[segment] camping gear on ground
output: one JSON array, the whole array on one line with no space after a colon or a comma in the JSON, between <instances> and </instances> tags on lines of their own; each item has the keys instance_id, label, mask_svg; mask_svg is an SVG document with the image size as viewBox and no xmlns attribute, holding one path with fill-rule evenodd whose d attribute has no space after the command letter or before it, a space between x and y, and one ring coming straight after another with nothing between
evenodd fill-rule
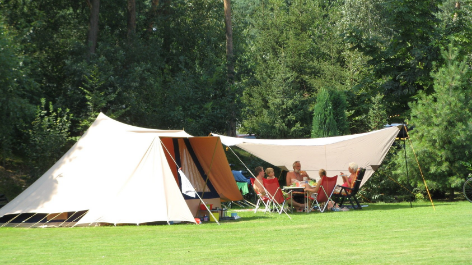
<instances>
[{"instance_id":1,"label":"camping gear on ground","mask_svg":"<svg viewBox=\"0 0 472 265\"><path fill-rule=\"evenodd\" d=\"M219 212L217 211L215 212L213 212L209 219L210 222L217 222L219 219Z\"/></svg>"},{"instance_id":2,"label":"camping gear on ground","mask_svg":"<svg viewBox=\"0 0 472 265\"><path fill-rule=\"evenodd\" d=\"M232 170L232 173L234 177L239 189L240 189L243 196L249 193L248 186L249 183L250 185L250 180L245 177L242 173L241 171Z\"/></svg>"},{"instance_id":3,"label":"camping gear on ground","mask_svg":"<svg viewBox=\"0 0 472 265\"><path fill-rule=\"evenodd\" d=\"M234 217L232 213L232 217L236 220L242 218L237 214L234 215Z\"/></svg>"}]
</instances>

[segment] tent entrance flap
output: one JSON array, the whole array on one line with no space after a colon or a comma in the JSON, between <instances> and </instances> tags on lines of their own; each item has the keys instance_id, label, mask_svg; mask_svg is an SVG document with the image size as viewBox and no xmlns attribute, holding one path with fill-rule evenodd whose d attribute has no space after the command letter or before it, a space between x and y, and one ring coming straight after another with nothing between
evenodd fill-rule
<instances>
[{"instance_id":1,"label":"tent entrance flap","mask_svg":"<svg viewBox=\"0 0 472 265\"><path fill-rule=\"evenodd\" d=\"M174 144L176 153L175 152L176 167L180 166L182 170L189 180L192 185L195 189L198 194L204 199L219 198L218 194L210 181L208 181L208 177L205 173L188 139L173 139ZM178 176L181 190L182 190L182 181L180 176ZM195 199L184 194L183 195L185 199Z\"/></svg>"}]
</instances>

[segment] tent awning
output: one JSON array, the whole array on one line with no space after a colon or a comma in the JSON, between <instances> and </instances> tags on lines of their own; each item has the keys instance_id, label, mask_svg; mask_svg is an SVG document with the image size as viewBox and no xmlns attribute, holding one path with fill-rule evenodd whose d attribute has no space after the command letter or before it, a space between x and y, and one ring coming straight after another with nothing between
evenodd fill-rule
<instances>
[{"instance_id":1,"label":"tent awning","mask_svg":"<svg viewBox=\"0 0 472 265\"><path fill-rule=\"evenodd\" d=\"M300 161L303 170L307 171L310 177L314 179L318 179L318 169L326 169L328 176L338 175L341 172L347 172L349 162L355 162L361 167L367 168L362 185L366 182L382 162L399 132L399 127L393 127L360 134L321 138L299 139L251 139L230 137L214 134L212 135L220 137L223 144L227 146L236 146L254 155L275 166L277 166L285 170L293 170L292 165L294 161ZM339 177L338 182L343 182Z\"/></svg>"}]
</instances>

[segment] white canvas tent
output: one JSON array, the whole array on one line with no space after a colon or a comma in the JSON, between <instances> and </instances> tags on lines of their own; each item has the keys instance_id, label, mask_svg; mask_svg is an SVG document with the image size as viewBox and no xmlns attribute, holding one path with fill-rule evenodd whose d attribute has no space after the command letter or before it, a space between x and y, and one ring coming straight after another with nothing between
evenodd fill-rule
<instances>
[{"instance_id":1,"label":"white canvas tent","mask_svg":"<svg viewBox=\"0 0 472 265\"><path fill-rule=\"evenodd\" d=\"M348 163L355 162L361 167L367 168L363 180L362 185L369 179L374 172L381 164L399 132L398 126L389 128L360 134L322 138L300 139L250 139L230 137L213 134L220 137L224 145L229 146L236 146L268 162L285 170L293 170L292 166L294 161L300 161L303 169L309 174L310 178L319 179L318 170L324 168L329 176L339 175L340 172L348 173ZM342 179L338 177L338 183L342 184Z\"/></svg>"},{"instance_id":2,"label":"white canvas tent","mask_svg":"<svg viewBox=\"0 0 472 265\"><path fill-rule=\"evenodd\" d=\"M193 185L212 196L207 198L215 200L219 203L221 198L232 196L218 186L224 186L240 195L226 159L217 161L212 157L206 157L204 153L190 150L193 143L200 145L201 149L218 150L218 143L222 152L224 152L218 137L194 137L181 130L158 130L135 127L118 122L101 113L80 140L40 178L12 201L0 209L0 217L7 215L15 215L27 213L52 214L86 212L76 225L87 225L95 223L107 223L116 224L121 223L138 224L152 222L195 222L194 216L197 210L198 200L186 198L180 191L176 165L168 158L180 152L179 159L187 157L189 152L195 153L202 164L197 165L209 175L209 181L199 180L194 174L196 166L190 157L180 163ZM228 184L211 183L215 172L219 174L218 179L233 181ZM179 141L188 143L189 147L176 145ZM163 142L167 142L168 147L163 149ZM228 199L241 199L237 197Z\"/></svg>"}]
</instances>

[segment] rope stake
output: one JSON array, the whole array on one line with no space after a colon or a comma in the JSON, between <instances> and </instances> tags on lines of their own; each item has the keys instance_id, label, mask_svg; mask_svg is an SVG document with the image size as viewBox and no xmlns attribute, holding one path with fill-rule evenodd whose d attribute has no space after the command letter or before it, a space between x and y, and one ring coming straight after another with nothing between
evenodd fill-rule
<instances>
[{"instance_id":1,"label":"rope stake","mask_svg":"<svg viewBox=\"0 0 472 265\"><path fill-rule=\"evenodd\" d=\"M421 168L419 162L419 161L415 152L413 145L409 136L408 130L406 126L404 126L405 130L407 134L408 138L410 144L414 155L420 171L424 184L430 200L432 204L434 211L435 209L435 207L431 196L426 182Z\"/></svg>"}]
</instances>

